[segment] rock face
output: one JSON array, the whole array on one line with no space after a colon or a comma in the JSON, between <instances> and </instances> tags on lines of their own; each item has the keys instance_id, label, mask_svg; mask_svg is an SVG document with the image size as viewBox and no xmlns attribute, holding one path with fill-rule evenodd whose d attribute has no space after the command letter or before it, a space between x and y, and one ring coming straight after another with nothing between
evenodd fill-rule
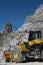
<instances>
[{"instance_id":1,"label":"rock face","mask_svg":"<svg viewBox=\"0 0 43 65\"><path fill-rule=\"evenodd\" d=\"M29 30L36 30L36 29L42 30L42 37L43 37L43 4L38 7L38 9L34 13L28 16L27 16L27 18L25 19L24 24L19 29L16 33L12 32L8 34L2 34L2 33L0 34L1 37L0 37L0 44L2 44L2 45L10 45L11 44L11 45L15 45L16 43L18 43L19 40L27 41L28 40L28 36L29 34L23 33L24 32L26 31L29 32ZM19 33L19 32L22 32L22 33ZM3 42L1 43L1 42ZM3 43L3 44L2 43Z\"/></svg>"},{"instance_id":2,"label":"rock face","mask_svg":"<svg viewBox=\"0 0 43 65\"><path fill-rule=\"evenodd\" d=\"M41 28L39 29L43 28L43 4L42 4L37 8L39 9L35 9L37 10L32 14L28 16L27 17L24 22L24 23L18 31L25 31L25 30L29 31L31 29L37 29Z\"/></svg>"}]
</instances>

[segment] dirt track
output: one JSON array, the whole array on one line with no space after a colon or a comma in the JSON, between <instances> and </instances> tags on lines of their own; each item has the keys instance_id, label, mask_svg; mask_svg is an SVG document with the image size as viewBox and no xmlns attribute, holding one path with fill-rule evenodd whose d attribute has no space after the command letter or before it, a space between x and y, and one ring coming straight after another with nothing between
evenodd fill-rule
<instances>
[{"instance_id":1,"label":"dirt track","mask_svg":"<svg viewBox=\"0 0 43 65\"><path fill-rule=\"evenodd\" d=\"M43 65L43 62L39 63L41 62L31 62L29 63L6 63L8 64L4 63L0 63L0 65L25 65L23 64L28 65Z\"/></svg>"},{"instance_id":2,"label":"dirt track","mask_svg":"<svg viewBox=\"0 0 43 65\"><path fill-rule=\"evenodd\" d=\"M4 63L0 63L0 65L25 65L23 64L28 65L43 65L43 61L41 60L35 60L32 59L28 60L26 62L26 60L20 63L10 62L6 63L2 62Z\"/></svg>"}]
</instances>

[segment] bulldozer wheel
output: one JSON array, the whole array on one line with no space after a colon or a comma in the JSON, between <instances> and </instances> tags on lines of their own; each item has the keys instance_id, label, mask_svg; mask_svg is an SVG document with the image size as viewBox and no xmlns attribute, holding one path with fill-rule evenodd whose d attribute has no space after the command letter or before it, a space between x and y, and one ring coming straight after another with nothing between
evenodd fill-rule
<instances>
[{"instance_id":1,"label":"bulldozer wheel","mask_svg":"<svg viewBox=\"0 0 43 65\"><path fill-rule=\"evenodd\" d=\"M27 60L29 60L29 58L27 57L24 58Z\"/></svg>"},{"instance_id":2,"label":"bulldozer wheel","mask_svg":"<svg viewBox=\"0 0 43 65\"><path fill-rule=\"evenodd\" d=\"M12 61L15 62L21 62L23 58L22 54L20 49L15 48L14 50L13 48L12 55Z\"/></svg>"},{"instance_id":3,"label":"bulldozer wheel","mask_svg":"<svg viewBox=\"0 0 43 65\"><path fill-rule=\"evenodd\" d=\"M41 55L43 61L43 49Z\"/></svg>"}]
</instances>

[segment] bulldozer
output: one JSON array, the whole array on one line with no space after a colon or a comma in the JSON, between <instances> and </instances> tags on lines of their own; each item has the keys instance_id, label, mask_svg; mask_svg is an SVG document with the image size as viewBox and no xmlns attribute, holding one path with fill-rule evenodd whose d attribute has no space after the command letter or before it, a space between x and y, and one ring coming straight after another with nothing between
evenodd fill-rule
<instances>
[{"instance_id":1,"label":"bulldozer","mask_svg":"<svg viewBox=\"0 0 43 65\"><path fill-rule=\"evenodd\" d=\"M29 58L42 59L43 61L43 41L42 34L41 30L31 30L27 33L29 33L28 40L27 42L24 42L20 40L14 48L13 50L7 50L3 52L3 56L4 56L6 60L4 61L9 62L13 62L11 61L16 62L18 62L16 63L21 62L25 59L23 58L28 59L26 58L30 59Z\"/></svg>"}]
</instances>

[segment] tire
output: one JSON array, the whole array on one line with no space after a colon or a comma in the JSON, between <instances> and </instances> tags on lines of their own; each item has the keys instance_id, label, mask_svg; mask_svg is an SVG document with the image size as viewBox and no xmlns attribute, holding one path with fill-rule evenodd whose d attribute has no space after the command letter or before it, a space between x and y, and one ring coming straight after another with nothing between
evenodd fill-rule
<instances>
[{"instance_id":1,"label":"tire","mask_svg":"<svg viewBox=\"0 0 43 65\"><path fill-rule=\"evenodd\" d=\"M40 44L40 54L42 61L43 59L43 42L41 43Z\"/></svg>"},{"instance_id":2,"label":"tire","mask_svg":"<svg viewBox=\"0 0 43 65\"><path fill-rule=\"evenodd\" d=\"M41 55L42 61L43 59L43 49Z\"/></svg>"},{"instance_id":3,"label":"tire","mask_svg":"<svg viewBox=\"0 0 43 65\"><path fill-rule=\"evenodd\" d=\"M12 60L13 62L17 62L17 63L22 61L23 59L23 57L20 49L16 48L14 50L13 48L12 55ZM14 55L15 52L19 53L18 54L18 58L15 58Z\"/></svg>"},{"instance_id":4,"label":"tire","mask_svg":"<svg viewBox=\"0 0 43 65\"><path fill-rule=\"evenodd\" d=\"M29 60L29 58L27 57L24 58L27 60Z\"/></svg>"}]
</instances>

